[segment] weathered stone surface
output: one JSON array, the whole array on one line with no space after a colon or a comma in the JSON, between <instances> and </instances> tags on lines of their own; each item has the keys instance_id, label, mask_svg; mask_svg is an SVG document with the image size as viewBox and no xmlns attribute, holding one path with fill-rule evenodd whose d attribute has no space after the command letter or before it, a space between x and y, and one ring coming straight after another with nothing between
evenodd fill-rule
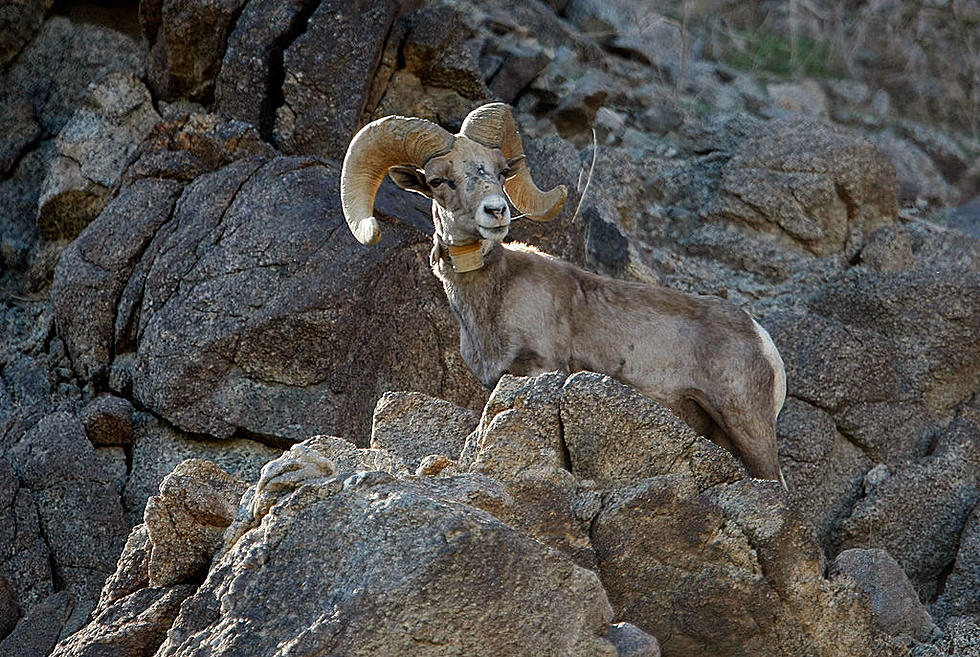
<instances>
[{"instance_id":1,"label":"weathered stone surface","mask_svg":"<svg viewBox=\"0 0 980 657\"><path fill-rule=\"evenodd\" d=\"M828 113L826 96L820 85L812 80L804 80L800 82L783 82L767 83L766 88L767 92L777 106L783 109L821 118L827 118Z\"/></svg>"},{"instance_id":2,"label":"weathered stone surface","mask_svg":"<svg viewBox=\"0 0 980 657\"><path fill-rule=\"evenodd\" d=\"M62 632L74 609L74 602L71 594L66 591L60 591L49 596L42 601L26 616L22 618L12 632L0 642L0 654L11 657L48 657L60 639Z\"/></svg>"},{"instance_id":3,"label":"weathered stone surface","mask_svg":"<svg viewBox=\"0 0 980 657\"><path fill-rule=\"evenodd\" d=\"M215 114L192 113L175 111L165 112L164 120L156 126L138 148L122 177L123 183L128 184L143 178L162 178L187 183L206 172L218 169L236 160L251 156L272 157L278 153L272 146L264 142L254 126L239 120L226 120Z\"/></svg>"},{"instance_id":4,"label":"weathered stone surface","mask_svg":"<svg viewBox=\"0 0 980 657\"><path fill-rule=\"evenodd\" d=\"M227 36L246 0L141 0L140 13L143 30L149 48L148 75L151 87L156 95L167 101L185 97L194 100L205 100L212 96L215 78L218 74L224 53Z\"/></svg>"},{"instance_id":5,"label":"weathered stone surface","mask_svg":"<svg viewBox=\"0 0 980 657\"><path fill-rule=\"evenodd\" d=\"M318 155L338 160L342 159L348 143L358 128L375 68L388 31L400 10L395 0L344 2L325 0L319 4L308 22L306 30L286 50L283 56L285 78L282 83L282 102L277 111L274 133L277 145L286 152Z\"/></svg>"},{"instance_id":6,"label":"weathered stone surface","mask_svg":"<svg viewBox=\"0 0 980 657\"><path fill-rule=\"evenodd\" d=\"M240 499L246 488L246 484L228 474L209 461L187 460L178 465L160 484L160 494L148 499L144 517L150 548L148 567L148 580L151 587L165 587L177 584L200 581L206 573L213 555L221 545L224 532L234 519Z\"/></svg>"},{"instance_id":7,"label":"weathered stone surface","mask_svg":"<svg viewBox=\"0 0 980 657\"><path fill-rule=\"evenodd\" d=\"M73 596L83 616L94 606L106 577L113 571L115 558L124 542L127 532L119 496L110 477L101 465L79 419L62 411L47 416L21 439L8 453L15 470L23 483L35 497L40 525L51 552L54 575Z\"/></svg>"},{"instance_id":8,"label":"weathered stone surface","mask_svg":"<svg viewBox=\"0 0 980 657\"><path fill-rule=\"evenodd\" d=\"M380 473L367 473L325 485L316 480L282 499L262 521L261 527L246 532L217 562L200 590L185 603L158 655L244 655L272 652L286 636L299 650L348 654L493 655L617 655L615 647L606 639L610 610L597 577L479 510L435 499L407 484ZM245 622L251 629L247 635L235 630ZM244 592L262 590L259 599Z\"/></svg>"},{"instance_id":9,"label":"weathered stone surface","mask_svg":"<svg viewBox=\"0 0 980 657\"><path fill-rule=\"evenodd\" d=\"M980 343L976 339L980 318L980 273L951 277L940 271L915 271L878 275L853 270L822 290L810 304L814 311L847 324L850 331L872 331L893 340L900 356L894 363L894 371L921 396L928 408L941 416L948 416L953 408L970 397L980 386Z\"/></svg>"},{"instance_id":10,"label":"weathered stone surface","mask_svg":"<svg viewBox=\"0 0 980 657\"><path fill-rule=\"evenodd\" d=\"M7 636L14 628L17 623L20 616L20 611L15 592L4 577L0 574L0 640Z\"/></svg>"},{"instance_id":11,"label":"weathered stone surface","mask_svg":"<svg viewBox=\"0 0 980 657\"><path fill-rule=\"evenodd\" d=\"M260 435L293 440L320 433L342 434L364 445L375 397L386 389L414 389L467 405L486 394L461 363L455 336L458 330L448 312L441 289L426 267L430 247L424 235L402 224L387 224L382 244L367 250L351 238L341 214L336 172L327 164L304 158L280 158L266 161L252 157L195 180L186 190L166 230L143 256L148 267L142 296L133 380L134 393L141 402L182 429L226 439L240 429Z\"/></svg>"},{"instance_id":12,"label":"weathered stone surface","mask_svg":"<svg viewBox=\"0 0 980 657\"><path fill-rule=\"evenodd\" d=\"M217 109L227 116L248 122L260 128L264 135L270 136L275 119L276 103L281 101L279 85L283 83L283 51L299 34L317 3L310 0L252 0L246 3L228 38L227 45L215 85L215 100Z\"/></svg>"},{"instance_id":13,"label":"weathered stone surface","mask_svg":"<svg viewBox=\"0 0 980 657\"><path fill-rule=\"evenodd\" d=\"M106 27L84 23L74 24L65 17L57 16L47 20L33 41L24 48L5 73L0 74L0 82L5 90L4 98L29 99L34 106L34 114L44 136L55 136L74 113L78 102L91 82L98 82L108 74L116 72L130 72L140 77L144 67L142 51L138 43L129 37Z\"/></svg>"},{"instance_id":14,"label":"weathered stone surface","mask_svg":"<svg viewBox=\"0 0 980 657\"><path fill-rule=\"evenodd\" d=\"M244 481L255 480L264 464L280 455L282 450L247 439L235 439L223 441L193 439L145 413L137 413L135 418L131 469L122 495L128 523L133 525L142 521L145 505L148 498L156 494L163 479L180 463L189 459L199 459L213 462L227 472Z\"/></svg>"},{"instance_id":15,"label":"weathered stone surface","mask_svg":"<svg viewBox=\"0 0 980 657\"><path fill-rule=\"evenodd\" d=\"M915 265L911 242L908 233L904 228L897 226L887 226L874 231L869 237L859 255L861 264L876 272L901 271L910 269Z\"/></svg>"},{"instance_id":16,"label":"weathered stone surface","mask_svg":"<svg viewBox=\"0 0 980 657\"><path fill-rule=\"evenodd\" d=\"M794 397L790 397L786 401L777 421L777 438L781 469L787 482L790 497L799 513L814 525L825 552L832 554L836 527L862 495L864 476L874 465L870 458L856 445L840 434L831 416L823 410Z\"/></svg>"},{"instance_id":17,"label":"weathered stone surface","mask_svg":"<svg viewBox=\"0 0 980 657\"><path fill-rule=\"evenodd\" d=\"M842 128L809 120L779 119L767 123L760 133L742 142L733 156L722 168L720 193L709 213L712 217L739 222L754 229L783 236L787 242L817 255L842 253L848 258L857 252L867 235L877 227L895 223L897 216L893 166L870 142Z\"/></svg>"},{"instance_id":18,"label":"weathered stone surface","mask_svg":"<svg viewBox=\"0 0 980 657\"><path fill-rule=\"evenodd\" d=\"M893 341L882 335L863 328L849 327L841 321L814 314L803 316L792 313L779 313L768 318L767 327L778 347L786 366L788 379L794 382L793 395L833 414L845 406L863 403L885 402L900 397L900 381L894 370L897 349Z\"/></svg>"},{"instance_id":19,"label":"weathered stone surface","mask_svg":"<svg viewBox=\"0 0 980 657\"><path fill-rule=\"evenodd\" d=\"M976 505L970 513L959 537L959 545L952 571L946 577L942 594L935 604L936 615L940 617L964 615L977 616L980 612L980 588L976 585L980 578L980 505Z\"/></svg>"},{"instance_id":20,"label":"weathered stone surface","mask_svg":"<svg viewBox=\"0 0 980 657\"><path fill-rule=\"evenodd\" d=\"M486 404L477 429L467 439L460 461L461 467L499 479L514 478L526 471L548 471L568 466L568 458L563 448L560 426L560 408L561 388L566 376L558 371L537 377L519 377L503 375Z\"/></svg>"},{"instance_id":21,"label":"weathered stone surface","mask_svg":"<svg viewBox=\"0 0 980 657\"><path fill-rule=\"evenodd\" d=\"M127 187L107 206L105 210L63 253L55 274L52 292L55 322L59 334L67 346L75 371L85 379L104 379L107 375L115 336L116 310L120 297L144 250L157 231L169 218L182 188L177 182L162 180L144 180Z\"/></svg>"},{"instance_id":22,"label":"weathered stone surface","mask_svg":"<svg viewBox=\"0 0 980 657\"><path fill-rule=\"evenodd\" d=\"M85 406L80 413L80 418L90 441L96 446L117 445L130 445L132 441L133 405L126 399L109 395L97 398Z\"/></svg>"},{"instance_id":23,"label":"weathered stone surface","mask_svg":"<svg viewBox=\"0 0 980 657\"><path fill-rule=\"evenodd\" d=\"M849 577L870 599L876 625L884 632L891 636L905 634L921 639L927 639L933 625L932 620L920 601L915 591L901 567L885 550L875 549L868 550L850 549L839 554L830 567L830 578Z\"/></svg>"},{"instance_id":24,"label":"weathered stone surface","mask_svg":"<svg viewBox=\"0 0 980 657\"><path fill-rule=\"evenodd\" d=\"M668 409L606 376L587 371L570 376L563 385L560 407L562 434L569 457L571 472L580 479L591 479L603 486L627 485L637 480L672 473L690 475L703 488L738 480L746 475L731 455L696 433Z\"/></svg>"},{"instance_id":25,"label":"weathered stone surface","mask_svg":"<svg viewBox=\"0 0 980 657\"><path fill-rule=\"evenodd\" d=\"M590 0L574 0L567 6L566 15L582 32L593 35L609 50L638 60L651 67L650 76L671 84L677 81L681 71L684 54L684 39L678 24L659 13L659 7L616 0L609 2L594 2Z\"/></svg>"},{"instance_id":26,"label":"weathered stone surface","mask_svg":"<svg viewBox=\"0 0 980 657\"><path fill-rule=\"evenodd\" d=\"M891 475L875 487L855 505L838 530L842 547L880 547L886 549L905 570L923 601L935 598L939 578L954 562L957 552L956 532L964 525L971 510L980 498L980 423L967 417L960 417L935 437L936 446L928 457L906 464L890 465Z\"/></svg>"},{"instance_id":27,"label":"weathered stone surface","mask_svg":"<svg viewBox=\"0 0 980 657\"><path fill-rule=\"evenodd\" d=\"M26 613L54 591L50 551L41 534L41 527L34 496L27 487L21 486L13 469L6 460L0 460L0 572L12 589L19 607Z\"/></svg>"},{"instance_id":28,"label":"weathered stone surface","mask_svg":"<svg viewBox=\"0 0 980 657\"><path fill-rule=\"evenodd\" d=\"M108 201L110 190L120 176L127 159L160 118L153 106L150 93L139 79L131 73L115 73L90 86L83 100L57 137L58 158L52 165L43 183L39 200L38 223L42 236L48 239L72 239L99 214Z\"/></svg>"},{"instance_id":29,"label":"weathered stone surface","mask_svg":"<svg viewBox=\"0 0 980 657\"><path fill-rule=\"evenodd\" d=\"M452 89L475 104L488 98L488 91L481 76L476 54L468 43L476 35L466 23L465 16L458 9L445 5L439 5L415 11L406 17L407 31L402 47L402 57L406 70L428 85Z\"/></svg>"},{"instance_id":30,"label":"weathered stone surface","mask_svg":"<svg viewBox=\"0 0 980 657\"><path fill-rule=\"evenodd\" d=\"M496 97L507 103L514 101L517 97L548 64L551 60L548 54L542 50L525 46L504 44L497 49L485 50L483 56L496 58L500 60L499 66L488 81L489 91Z\"/></svg>"},{"instance_id":31,"label":"weathered stone surface","mask_svg":"<svg viewBox=\"0 0 980 657\"><path fill-rule=\"evenodd\" d=\"M411 471L415 470L425 456L439 454L457 460L464 445L466 437L477 426L478 416L473 411L420 393L404 392L387 392L379 398L372 420L371 447L387 450L397 455Z\"/></svg>"},{"instance_id":32,"label":"weathered stone surface","mask_svg":"<svg viewBox=\"0 0 980 657\"><path fill-rule=\"evenodd\" d=\"M151 545L149 539L149 534L145 524L141 523L134 526L118 559L114 573L107 579L103 587L98 604L93 612L93 616L98 616L116 602L137 591L149 587L149 564L151 553Z\"/></svg>"},{"instance_id":33,"label":"weathered stone surface","mask_svg":"<svg viewBox=\"0 0 980 657\"><path fill-rule=\"evenodd\" d=\"M610 626L609 639L616 647L619 657L661 657L660 645L655 638L629 623L615 623Z\"/></svg>"},{"instance_id":34,"label":"weathered stone surface","mask_svg":"<svg viewBox=\"0 0 980 657\"><path fill-rule=\"evenodd\" d=\"M918 645L912 652L913 657L971 657L980 651L980 628L974 618L969 616L960 616L949 619L942 637L933 645Z\"/></svg>"},{"instance_id":35,"label":"weathered stone surface","mask_svg":"<svg viewBox=\"0 0 980 657\"><path fill-rule=\"evenodd\" d=\"M874 142L895 165L899 201L906 205L926 205L934 207L954 204L958 196L956 190L948 184L931 159L915 145L890 132L883 132L874 136Z\"/></svg>"},{"instance_id":36,"label":"weathered stone surface","mask_svg":"<svg viewBox=\"0 0 980 657\"><path fill-rule=\"evenodd\" d=\"M27 99L12 100L0 105L0 160L0 174L7 174L12 170L22 154L41 135L41 128L36 119L34 105Z\"/></svg>"},{"instance_id":37,"label":"weathered stone surface","mask_svg":"<svg viewBox=\"0 0 980 657\"><path fill-rule=\"evenodd\" d=\"M659 637L664 655L807 654L848 653L900 654L888 640L868 626L868 607L858 603L857 592L839 587L823 578L824 557L806 527L788 506L777 484L749 481L726 484L699 493L692 479L683 475L667 475L646 480L612 494L594 522L593 537L601 577L619 619L626 620Z\"/></svg>"},{"instance_id":38,"label":"weathered stone surface","mask_svg":"<svg viewBox=\"0 0 980 657\"><path fill-rule=\"evenodd\" d=\"M358 449L351 444L336 437L317 437L293 446L279 457L263 466L258 480L248 492L242 504L247 510L248 519L253 525L264 517L280 499L287 496L304 484L314 482L322 482L338 472L337 462L342 462L346 459L326 456L336 450L353 452L356 460ZM233 529L229 532L225 542L225 549L240 537L240 532ZM355 466L356 471L366 470Z\"/></svg>"},{"instance_id":39,"label":"weathered stone surface","mask_svg":"<svg viewBox=\"0 0 980 657\"><path fill-rule=\"evenodd\" d=\"M182 603L196 588L190 585L179 585L174 587L156 588L144 588L122 599L98 615L85 627L59 643L52 653L52 657L151 657L162 642L179 610Z\"/></svg>"},{"instance_id":40,"label":"weathered stone surface","mask_svg":"<svg viewBox=\"0 0 980 657\"><path fill-rule=\"evenodd\" d=\"M27 44L42 25L44 17L53 4L53 0L15 0L4 3L0 9L0 67L4 67L10 61L15 58L22 48Z\"/></svg>"},{"instance_id":41,"label":"weathered stone surface","mask_svg":"<svg viewBox=\"0 0 980 657\"><path fill-rule=\"evenodd\" d=\"M970 166L970 158L956 140L936 127L927 124L902 121L896 126L899 134L913 142L929 156L939 169L942 175L951 183L956 184L967 172Z\"/></svg>"}]
</instances>

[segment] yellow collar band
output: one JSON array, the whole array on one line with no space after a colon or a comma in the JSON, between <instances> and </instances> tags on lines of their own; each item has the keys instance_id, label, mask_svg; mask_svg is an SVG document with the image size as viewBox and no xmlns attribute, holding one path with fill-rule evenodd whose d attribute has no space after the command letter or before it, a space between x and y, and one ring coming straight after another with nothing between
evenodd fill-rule
<instances>
[{"instance_id":1,"label":"yellow collar band","mask_svg":"<svg viewBox=\"0 0 980 657\"><path fill-rule=\"evenodd\" d=\"M458 245L448 245L448 252L454 271L458 273L464 273L481 269L484 265L482 244L479 240L468 244Z\"/></svg>"}]
</instances>

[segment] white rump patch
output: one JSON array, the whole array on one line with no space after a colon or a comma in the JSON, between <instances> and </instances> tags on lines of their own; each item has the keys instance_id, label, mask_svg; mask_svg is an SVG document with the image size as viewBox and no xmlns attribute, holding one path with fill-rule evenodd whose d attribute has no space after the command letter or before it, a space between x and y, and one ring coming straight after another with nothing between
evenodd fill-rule
<instances>
[{"instance_id":1,"label":"white rump patch","mask_svg":"<svg viewBox=\"0 0 980 657\"><path fill-rule=\"evenodd\" d=\"M769 333L757 322L753 319L754 326L762 342L764 355L769 362L774 372L773 404L776 416L784 404L787 392L786 385L786 377L784 363Z\"/></svg>"}]
</instances>

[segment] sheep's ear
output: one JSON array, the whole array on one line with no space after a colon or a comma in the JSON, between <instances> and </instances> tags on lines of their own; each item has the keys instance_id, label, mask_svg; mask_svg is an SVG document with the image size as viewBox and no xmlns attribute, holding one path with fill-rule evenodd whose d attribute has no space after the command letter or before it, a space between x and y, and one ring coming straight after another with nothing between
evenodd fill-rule
<instances>
[{"instance_id":1,"label":"sheep's ear","mask_svg":"<svg viewBox=\"0 0 980 657\"><path fill-rule=\"evenodd\" d=\"M414 166L406 165L397 165L389 168L388 173L392 180L400 187L405 190L415 192L431 198L431 189L427 182L423 171Z\"/></svg>"}]
</instances>

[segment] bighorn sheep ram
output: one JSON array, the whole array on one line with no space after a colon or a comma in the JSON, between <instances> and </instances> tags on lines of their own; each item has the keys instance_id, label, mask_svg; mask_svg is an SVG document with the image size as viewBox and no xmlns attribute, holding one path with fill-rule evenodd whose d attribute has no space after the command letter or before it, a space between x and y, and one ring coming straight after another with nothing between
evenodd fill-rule
<instances>
[{"instance_id":1,"label":"bighorn sheep ram","mask_svg":"<svg viewBox=\"0 0 980 657\"><path fill-rule=\"evenodd\" d=\"M745 312L721 298L692 295L657 286L617 280L590 273L526 245L502 242L512 219L507 199L522 213L541 222L552 219L561 209L567 196L564 185L543 193L534 183L525 163L521 140L508 105L492 103L470 112L457 136L424 119L390 116L369 123L351 139L340 178L342 207L352 235L367 246L380 240L379 224L372 215L375 196L386 173L402 188L431 198L435 232L430 266L442 283L461 330L461 352L466 363L481 382L491 388L503 374L532 375L555 370L570 372L585 369L608 374L667 406L694 429L738 456L754 477L783 481L777 460L775 421L785 399L785 374L782 361L768 333Z\"/></svg>"}]
</instances>

